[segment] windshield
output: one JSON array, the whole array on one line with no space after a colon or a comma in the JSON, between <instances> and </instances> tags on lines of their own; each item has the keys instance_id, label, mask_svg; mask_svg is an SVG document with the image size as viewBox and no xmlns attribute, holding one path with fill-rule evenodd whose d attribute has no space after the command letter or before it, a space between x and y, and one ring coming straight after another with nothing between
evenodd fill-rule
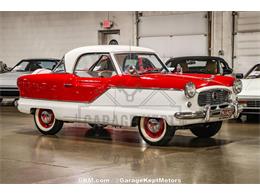
<instances>
[{"instance_id":1,"label":"windshield","mask_svg":"<svg viewBox=\"0 0 260 195\"><path fill-rule=\"evenodd\" d=\"M23 60L17 64L12 70L12 71L25 72L31 72L41 68L43 68L51 70L54 68L57 63L57 61L51 60Z\"/></svg>"},{"instance_id":2,"label":"windshield","mask_svg":"<svg viewBox=\"0 0 260 195\"><path fill-rule=\"evenodd\" d=\"M205 60L184 60L186 59L175 62L173 60L172 64L167 65L172 68L173 68L173 72L177 72L180 68L181 69L183 73L190 73L209 74L218 74L220 73L218 61L213 59Z\"/></svg>"},{"instance_id":3,"label":"windshield","mask_svg":"<svg viewBox=\"0 0 260 195\"><path fill-rule=\"evenodd\" d=\"M116 54L114 55L116 60L122 71L122 72L127 73L130 67L134 67L140 75L141 74L145 73L162 72L168 72L168 70L166 67L156 55L152 53L119 53L121 54Z\"/></svg>"},{"instance_id":4,"label":"windshield","mask_svg":"<svg viewBox=\"0 0 260 195\"><path fill-rule=\"evenodd\" d=\"M246 79L249 79L260 78L260 65L258 65L256 66L249 71L246 76Z\"/></svg>"}]
</instances>

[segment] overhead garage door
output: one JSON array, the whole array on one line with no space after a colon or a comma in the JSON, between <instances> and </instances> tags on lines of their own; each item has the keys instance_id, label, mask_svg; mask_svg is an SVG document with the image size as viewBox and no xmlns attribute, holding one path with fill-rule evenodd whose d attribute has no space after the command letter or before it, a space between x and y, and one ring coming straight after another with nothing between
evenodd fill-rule
<instances>
[{"instance_id":1,"label":"overhead garage door","mask_svg":"<svg viewBox=\"0 0 260 195\"><path fill-rule=\"evenodd\" d=\"M254 65L258 63L260 63L260 12L237 12L236 16L235 17L235 22L234 45L234 68L235 72L238 72L245 73Z\"/></svg>"},{"instance_id":2,"label":"overhead garage door","mask_svg":"<svg viewBox=\"0 0 260 195\"><path fill-rule=\"evenodd\" d=\"M144 12L139 16L138 31L138 42L140 46L151 48L157 51L164 60L166 60L171 57L183 56L188 55L208 55L208 25L207 12Z\"/></svg>"}]
</instances>

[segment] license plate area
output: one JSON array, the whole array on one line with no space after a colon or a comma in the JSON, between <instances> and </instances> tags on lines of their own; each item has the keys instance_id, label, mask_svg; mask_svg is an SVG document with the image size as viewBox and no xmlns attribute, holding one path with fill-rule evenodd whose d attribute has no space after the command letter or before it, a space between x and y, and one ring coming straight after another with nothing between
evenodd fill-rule
<instances>
[{"instance_id":1,"label":"license plate area","mask_svg":"<svg viewBox=\"0 0 260 195\"><path fill-rule=\"evenodd\" d=\"M220 119L222 119L231 118L234 112L232 109L223 109L225 110L221 110L220 113Z\"/></svg>"}]
</instances>

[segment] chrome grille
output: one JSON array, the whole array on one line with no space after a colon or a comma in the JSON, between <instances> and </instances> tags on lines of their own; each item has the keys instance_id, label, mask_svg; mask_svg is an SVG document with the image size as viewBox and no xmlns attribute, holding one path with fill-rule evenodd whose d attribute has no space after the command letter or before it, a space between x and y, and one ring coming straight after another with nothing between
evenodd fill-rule
<instances>
[{"instance_id":1,"label":"chrome grille","mask_svg":"<svg viewBox=\"0 0 260 195\"><path fill-rule=\"evenodd\" d=\"M260 101L247 101L247 107L260 107Z\"/></svg>"},{"instance_id":2,"label":"chrome grille","mask_svg":"<svg viewBox=\"0 0 260 195\"><path fill-rule=\"evenodd\" d=\"M199 93L198 98L198 102L199 106L212 105L219 105L221 104L228 103L229 99L229 95L230 91L225 89L214 89L205 91Z\"/></svg>"}]
</instances>

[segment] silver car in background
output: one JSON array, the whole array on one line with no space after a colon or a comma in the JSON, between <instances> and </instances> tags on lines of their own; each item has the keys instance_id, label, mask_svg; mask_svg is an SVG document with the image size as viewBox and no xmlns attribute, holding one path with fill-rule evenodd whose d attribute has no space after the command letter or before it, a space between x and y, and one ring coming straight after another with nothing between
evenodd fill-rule
<instances>
[{"instance_id":1,"label":"silver car in background","mask_svg":"<svg viewBox=\"0 0 260 195\"><path fill-rule=\"evenodd\" d=\"M245 75L244 79L241 80L243 84L243 89L239 95L238 96L239 103L243 105L243 110L241 114L242 115L246 115L248 119L260 119L260 64L257 64L249 70L247 74Z\"/></svg>"},{"instance_id":2,"label":"silver car in background","mask_svg":"<svg viewBox=\"0 0 260 195\"><path fill-rule=\"evenodd\" d=\"M59 59L47 58L41 58L37 59L23 59L8 72L2 73L0 75L0 102L1 104L2 100L6 98L15 100L18 99L19 95L19 91L17 85L17 78L21 76L21 75L30 74L34 71L38 69L47 69L51 70L58 64L60 60Z\"/></svg>"}]
</instances>

